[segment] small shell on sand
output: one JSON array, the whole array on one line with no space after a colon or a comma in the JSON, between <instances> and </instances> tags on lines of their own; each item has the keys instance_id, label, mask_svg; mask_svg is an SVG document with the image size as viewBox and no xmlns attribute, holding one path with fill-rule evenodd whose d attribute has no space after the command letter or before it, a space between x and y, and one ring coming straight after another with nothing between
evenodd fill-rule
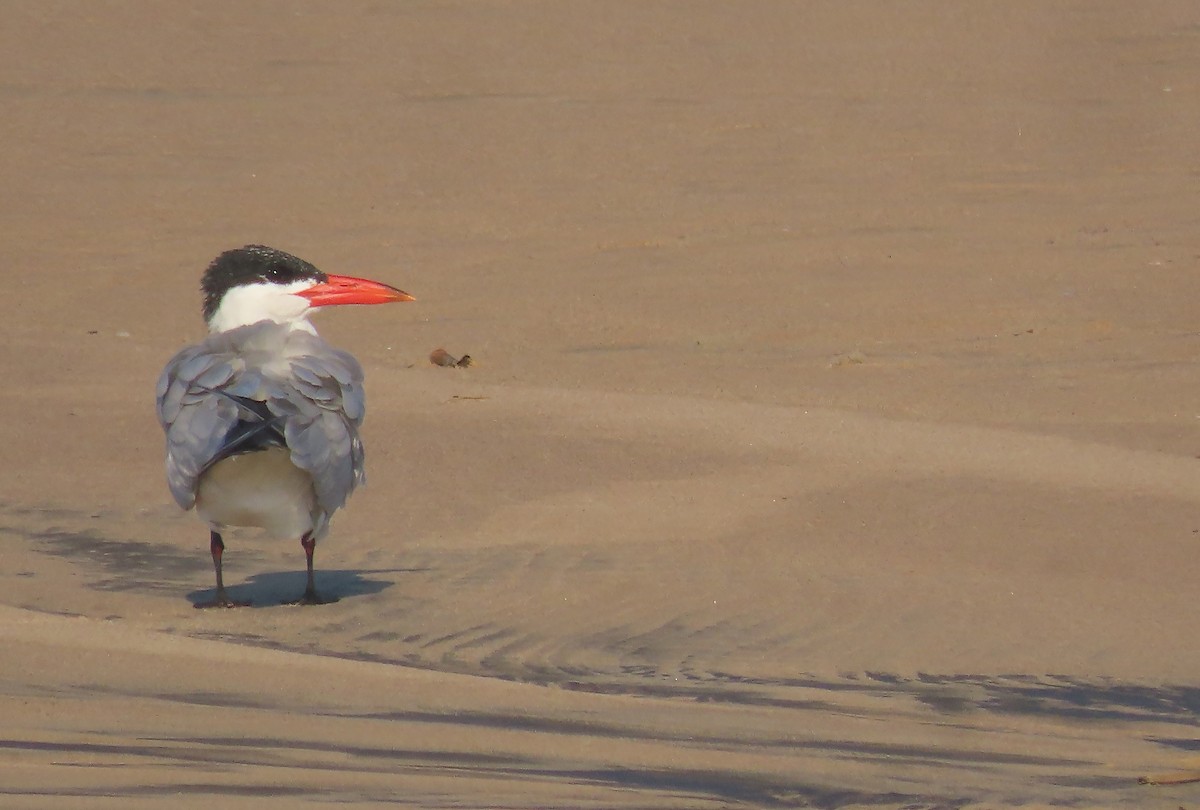
<instances>
[{"instance_id":1,"label":"small shell on sand","mask_svg":"<svg viewBox=\"0 0 1200 810\"><path fill-rule=\"evenodd\" d=\"M456 358L442 348L438 348L431 352L429 359L432 364L439 366L464 368L468 367L472 364L472 360L469 355L465 355L461 358Z\"/></svg>"}]
</instances>

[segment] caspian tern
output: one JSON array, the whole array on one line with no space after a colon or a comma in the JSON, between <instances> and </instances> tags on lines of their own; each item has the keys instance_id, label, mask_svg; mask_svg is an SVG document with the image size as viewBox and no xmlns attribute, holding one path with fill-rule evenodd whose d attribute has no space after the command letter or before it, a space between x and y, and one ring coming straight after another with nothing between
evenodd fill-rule
<instances>
[{"instance_id":1,"label":"caspian tern","mask_svg":"<svg viewBox=\"0 0 1200 810\"><path fill-rule=\"evenodd\" d=\"M332 515L364 479L364 453L358 430L364 415L363 371L353 356L321 340L308 317L324 306L412 301L410 294L376 281L327 274L293 255L266 246L250 245L220 254L203 275L204 315L210 334L200 343L181 350L166 366L157 384L157 415L166 435L166 473L171 494L183 510L194 508L210 526L210 547L216 578L215 598L196 607L231 607L249 604L229 599L222 580L223 530L230 526L260 527L275 537L299 539L307 557L307 586L298 604L323 604L314 583L313 554L316 542L326 533Z\"/></svg>"}]
</instances>

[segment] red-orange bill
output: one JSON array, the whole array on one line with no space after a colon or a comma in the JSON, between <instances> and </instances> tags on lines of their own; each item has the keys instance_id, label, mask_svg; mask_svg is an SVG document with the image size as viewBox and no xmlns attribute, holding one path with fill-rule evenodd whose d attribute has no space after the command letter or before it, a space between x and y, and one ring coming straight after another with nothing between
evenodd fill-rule
<instances>
[{"instance_id":1,"label":"red-orange bill","mask_svg":"<svg viewBox=\"0 0 1200 810\"><path fill-rule=\"evenodd\" d=\"M328 275L326 281L313 286L296 294L309 300L314 307L353 304L377 304L395 302L415 301L414 297L403 291L386 284L370 280L344 276Z\"/></svg>"}]
</instances>

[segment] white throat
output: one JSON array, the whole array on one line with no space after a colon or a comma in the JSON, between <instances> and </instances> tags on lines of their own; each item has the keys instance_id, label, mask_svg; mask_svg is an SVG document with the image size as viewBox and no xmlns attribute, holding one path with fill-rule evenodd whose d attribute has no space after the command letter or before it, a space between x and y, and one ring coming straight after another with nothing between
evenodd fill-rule
<instances>
[{"instance_id":1,"label":"white throat","mask_svg":"<svg viewBox=\"0 0 1200 810\"><path fill-rule=\"evenodd\" d=\"M210 333L217 333L266 320L271 321L316 334L316 330L309 321L308 316L312 310L309 301L295 293L312 286L312 281L298 281L287 284L265 282L243 285L229 289L222 298L220 304L208 322Z\"/></svg>"}]
</instances>

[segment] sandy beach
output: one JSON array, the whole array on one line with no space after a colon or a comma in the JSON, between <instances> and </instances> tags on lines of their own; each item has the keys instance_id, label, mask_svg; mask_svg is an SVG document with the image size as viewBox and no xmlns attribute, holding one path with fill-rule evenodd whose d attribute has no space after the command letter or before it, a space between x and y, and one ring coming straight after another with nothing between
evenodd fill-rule
<instances>
[{"instance_id":1,"label":"sandy beach","mask_svg":"<svg viewBox=\"0 0 1200 810\"><path fill-rule=\"evenodd\" d=\"M1191 2L505 2L11 3L0 14L0 214L5 391L0 422L0 808L472 807L476 808L973 807L1200 807L1200 720L1200 374L1200 172L1200 10ZM413 293L416 303L321 312L315 325L366 368L368 480L316 550L317 583L340 602L306 609L279 604L304 588L301 546L240 530L226 537L225 580L249 609L194 610L214 590L206 526L170 500L153 400L156 376L175 351L204 335L198 277L218 252L249 243L274 245L333 273L376 278ZM436 348L474 358L469 369L431 365ZM1181 784L1139 785L1151 773Z\"/></svg>"}]
</instances>

